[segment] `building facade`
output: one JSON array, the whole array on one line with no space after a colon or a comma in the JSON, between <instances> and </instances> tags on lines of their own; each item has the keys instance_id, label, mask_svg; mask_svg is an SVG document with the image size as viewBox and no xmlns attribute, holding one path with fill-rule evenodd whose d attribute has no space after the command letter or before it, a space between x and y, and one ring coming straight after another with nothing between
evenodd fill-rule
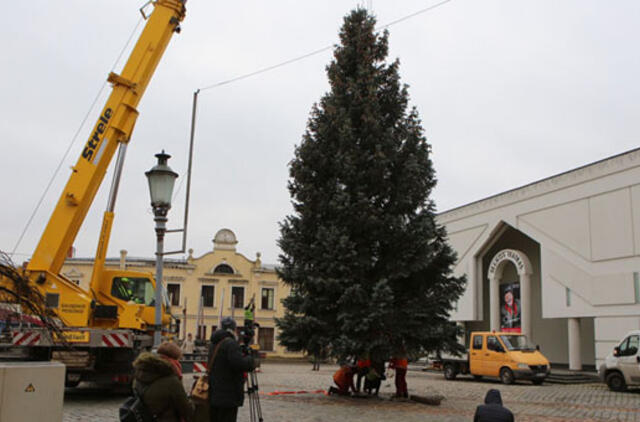
<instances>
[{"instance_id":1,"label":"building facade","mask_svg":"<svg viewBox=\"0 0 640 422\"><path fill-rule=\"evenodd\" d=\"M577 369L598 366L626 332L640 327L640 148L439 214L438 221L447 228L450 243L458 255L454 274L467 276L467 289L456 305L452 318L464 327L468 339L468 332L476 330L504 330L522 332L538 345L551 362Z\"/></svg>"},{"instance_id":2,"label":"building facade","mask_svg":"<svg viewBox=\"0 0 640 422\"><path fill-rule=\"evenodd\" d=\"M274 266L263 264L258 253L255 260L251 260L236 251L237 240L235 235L230 229L221 229L214 237L212 250L198 257L193 257L193 250L189 250L188 259L177 259L165 258L163 277L164 284L171 307L171 312L179 320L179 336L182 340L187 333L192 333L195 338L207 339L218 326L220 317L232 316L240 327L244 322L244 308L253 297L256 306L255 319L258 324L256 339L262 351L266 352L267 356L296 357L300 354L286 352L285 348L278 344L275 318L284 316L284 307L280 300L289 295L290 289L278 278ZM94 259L69 258L62 269L62 274L88 290ZM121 252L120 259L108 259L106 266L125 268L155 274L155 258L128 258L125 250Z\"/></svg>"}]
</instances>

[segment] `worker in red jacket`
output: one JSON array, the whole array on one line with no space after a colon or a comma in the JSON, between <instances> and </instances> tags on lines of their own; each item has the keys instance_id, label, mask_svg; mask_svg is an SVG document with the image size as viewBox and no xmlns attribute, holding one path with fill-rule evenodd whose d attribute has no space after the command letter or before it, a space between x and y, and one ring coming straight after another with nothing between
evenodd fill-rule
<instances>
[{"instance_id":1,"label":"worker in red jacket","mask_svg":"<svg viewBox=\"0 0 640 422\"><path fill-rule=\"evenodd\" d=\"M405 357L395 357L390 360L389 367L391 369L395 369L395 380L396 392L395 397L400 398L408 398L408 392L407 388L406 377L408 365L408 359Z\"/></svg>"},{"instance_id":2,"label":"worker in red jacket","mask_svg":"<svg viewBox=\"0 0 640 422\"><path fill-rule=\"evenodd\" d=\"M361 392L362 380L367 374L371 366L371 360L367 357L363 357L358 359L356 364L357 368L356 373L357 371L356 391Z\"/></svg>"},{"instance_id":3,"label":"worker in red jacket","mask_svg":"<svg viewBox=\"0 0 640 422\"><path fill-rule=\"evenodd\" d=\"M356 366L342 365L339 370L334 373L333 379L338 388L331 386L328 392L329 394L350 395L349 389L355 392L356 390L353 382L353 378L356 372Z\"/></svg>"}]
</instances>

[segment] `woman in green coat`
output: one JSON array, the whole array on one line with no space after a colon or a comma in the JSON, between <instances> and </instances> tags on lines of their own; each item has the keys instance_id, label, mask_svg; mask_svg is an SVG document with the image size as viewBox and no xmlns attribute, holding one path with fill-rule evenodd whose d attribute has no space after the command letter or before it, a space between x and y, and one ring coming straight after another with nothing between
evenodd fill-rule
<instances>
[{"instance_id":1,"label":"woman in green coat","mask_svg":"<svg viewBox=\"0 0 640 422\"><path fill-rule=\"evenodd\" d=\"M180 378L181 378L179 359L180 351L176 345L178 354L177 359L173 347L168 347L164 344L158 349L158 354L148 353L143 353L133 362L134 372L134 382L133 387L142 397L143 401L151 413L157 416L157 422L191 422L193 415L193 407L186 394Z\"/></svg>"}]
</instances>

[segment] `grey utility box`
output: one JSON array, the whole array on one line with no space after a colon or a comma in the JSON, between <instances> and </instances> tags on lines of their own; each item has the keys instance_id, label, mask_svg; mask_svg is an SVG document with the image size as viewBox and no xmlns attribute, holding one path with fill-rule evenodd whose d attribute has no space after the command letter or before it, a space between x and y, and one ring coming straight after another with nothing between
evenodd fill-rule
<instances>
[{"instance_id":1,"label":"grey utility box","mask_svg":"<svg viewBox=\"0 0 640 422\"><path fill-rule=\"evenodd\" d=\"M57 362L5 362L0 364L0 422L61 422L63 415L64 385L65 379L65 366Z\"/></svg>"}]
</instances>

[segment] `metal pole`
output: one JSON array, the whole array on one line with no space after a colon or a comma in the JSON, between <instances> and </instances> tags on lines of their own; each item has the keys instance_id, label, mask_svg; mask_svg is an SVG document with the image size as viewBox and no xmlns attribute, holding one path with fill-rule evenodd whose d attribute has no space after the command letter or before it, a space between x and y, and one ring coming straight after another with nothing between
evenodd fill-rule
<instances>
[{"instance_id":1,"label":"metal pole","mask_svg":"<svg viewBox=\"0 0 640 422\"><path fill-rule=\"evenodd\" d=\"M108 212L113 212L115 208L115 204L119 188L120 181L125 157L127 148L127 143L120 143L119 145L116 162L114 169L113 179L109 195L107 209Z\"/></svg>"},{"instance_id":2,"label":"metal pole","mask_svg":"<svg viewBox=\"0 0 640 422\"><path fill-rule=\"evenodd\" d=\"M187 183L185 206L183 229L184 230L183 234L182 251L183 253L186 249L187 231L189 208L190 197L191 179L193 155L193 149L195 130L195 126L197 106L197 101L200 90L194 91L193 99L191 128L190 139L189 158L188 162Z\"/></svg>"},{"instance_id":3,"label":"metal pole","mask_svg":"<svg viewBox=\"0 0 640 422\"><path fill-rule=\"evenodd\" d=\"M198 95L200 91L199 89L194 92L193 97L192 112L191 127L189 147L189 153L187 177L187 185L185 198L184 217L183 228L179 229L172 229L166 230L166 233L175 233L182 232L183 235L182 240L182 246L180 250L165 252L165 255L169 255L183 253L186 251L187 234L190 198L191 180L193 157L193 153L195 130L197 107Z\"/></svg>"},{"instance_id":4,"label":"metal pole","mask_svg":"<svg viewBox=\"0 0 640 422\"><path fill-rule=\"evenodd\" d=\"M183 339L184 341L187 337L187 314L188 316L187 309L187 297L185 297L184 300L183 314L184 322L184 326Z\"/></svg>"},{"instance_id":5,"label":"metal pole","mask_svg":"<svg viewBox=\"0 0 640 422\"><path fill-rule=\"evenodd\" d=\"M225 292L224 288L222 288L220 304L218 319L218 329L220 329L223 316L224 296Z\"/></svg>"},{"instance_id":6,"label":"metal pole","mask_svg":"<svg viewBox=\"0 0 640 422\"><path fill-rule=\"evenodd\" d=\"M163 260L164 236L166 229L166 224L167 220L166 215L168 210L155 209L154 212L155 216L154 221L157 223L155 228L157 237L156 264L156 272L155 311L154 349L160 345L162 336L162 320L163 288Z\"/></svg>"},{"instance_id":7,"label":"metal pole","mask_svg":"<svg viewBox=\"0 0 640 422\"><path fill-rule=\"evenodd\" d=\"M203 326L203 301L202 290L200 296L199 301L197 319L197 337L201 340L206 340L206 335L201 335L201 328L199 328Z\"/></svg>"}]
</instances>

